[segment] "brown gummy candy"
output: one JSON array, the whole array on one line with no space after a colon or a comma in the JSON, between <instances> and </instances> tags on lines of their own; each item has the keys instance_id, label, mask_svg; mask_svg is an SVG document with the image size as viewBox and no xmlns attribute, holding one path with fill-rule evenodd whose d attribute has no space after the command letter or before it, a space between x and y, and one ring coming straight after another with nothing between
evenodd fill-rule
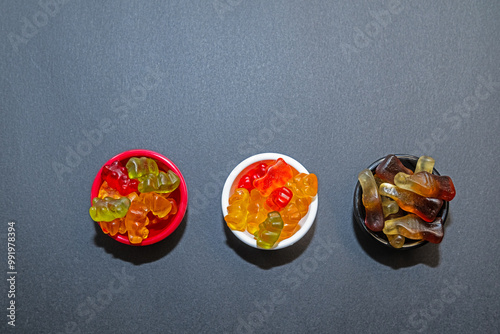
<instances>
[{"instance_id":1,"label":"brown gummy candy","mask_svg":"<svg viewBox=\"0 0 500 334\"><path fill-rule=\"evenodd\" d=\"M401 172L412 175L413 171L405 167L398 158L394 155L389 155L376 167L376 175L383 180L390 183L394 183L394 179L395 175Z\"/></svg>"},{"instance_id":2,"label":"brown gummy candy","mask_svg":"<svg viewBox=\"0 0 500 334\"><path fill-rule=\"evenodd\" d=\"M376 182L372 173L369 169L365 169L358 174L358 178L360 185L362 189L362 201L365 208L365 225L372 231L377 232L382 230L384 226L384 216L382 206L381 198L377 187Z\"/></svg>"},{"instance_id":3,"label":"brown gummy candy","mask_svg":"<svg viewBox=\"0 0 500 334\"><path fill-rule=\"evenodd\" d=\"M406 211L417 215L424 220L428 222L434 221L443 204L443 200L434 198L423 197L413 192L400 188L388 183L382 183L379 188L380 195L389 197L396 201L400 208Z\"/></svg>"},{"instance_id":4,"label":"brown gummy candy","mask_svg":"<svg viewBox=\"0 0 500 334\"><path fill-rule=\"evenodd\" d=\"M422 196L426 197L439 198L450 202L455 196L456 193L454 185L450 177L446 176L441 176L432 174L425 171L423 171L412 175L410 175L403 173L398 173L394 179L396 186L416 193Z\"/></svg>"},{"instance_id":5,"label":"brown gummy candy","mask_svg":"<svg viewBox=\"0 0 500 334\"><path fill-rule=\"evenodd\" d=\"M397 234L415 240L425 240L434 243L440 243L442 240L444 235L444 231L441 217L432 222L425 222L417 216L413 214L409 214L405 216L386 221L383 231L387 236Z\"/></svg>"}]
</instances>

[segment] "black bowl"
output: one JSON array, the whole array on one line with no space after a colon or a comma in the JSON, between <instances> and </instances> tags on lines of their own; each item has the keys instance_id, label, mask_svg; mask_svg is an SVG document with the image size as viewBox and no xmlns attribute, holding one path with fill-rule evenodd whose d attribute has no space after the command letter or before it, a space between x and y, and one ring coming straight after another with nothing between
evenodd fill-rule
<instances>
[{"instance_id":1,"label":"black bowl","mask_svg":"<svg viewBox=\"0 0 500 334\"><path fill-rule=\"evenodd\" d=\"M367 228L364 222L365 220L365 209L362 202L362 189L358 180L355 188L354 195L354 210L353 212L356 220L363 230L369 234L380 243L393 249L397 249L391 246L387 238L383 232L374 232ZM416 165L419 158L415 156L402 154L396 154L396 155L403 165L411 170L415 170ZM421 240L414 240L406 238L404 245L400 249L412 249L421 246L429 242ZM441 217L444 226L447 218L449 207L448 201L443 201L443 205L436 217ZM377 167L386 157L382 157L366 168L370 169L374 174ZM440 175L438 171L434 167L433 174Z\"/></svg>"}]
</instances>

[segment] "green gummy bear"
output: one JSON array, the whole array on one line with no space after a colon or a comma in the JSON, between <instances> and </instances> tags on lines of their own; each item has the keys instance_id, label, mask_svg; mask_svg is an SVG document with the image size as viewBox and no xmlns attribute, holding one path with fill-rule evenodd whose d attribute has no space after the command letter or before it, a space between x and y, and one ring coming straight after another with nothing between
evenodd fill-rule
<instances>
[{"instance_id":1,"label":"green gummy bear","mask_svg":"<svg viewBox=\"0 0 500 334\"><path fill-rule=\"evenodd\" d=\"M100 221L109 222L115 219L124 217L127 213L131 202L128 197L120 197L119 199L115 199L110 197L106 197L102 199L96 197L93 200L93 204L89 210L90 215L93 220L97 222L102 222Z\"/></svg>"},{"instance_id":2,"label":"green gummy bear","mask_svg":"<svg viewBox=\"0 0 500 334\"><path fill-rule=\"evenodd\" d=\"M158 175L159 173L159 169L157 164L155 160L149 158L143 157L140 158L134 157L128 160L126 166L128 173L130 179L138 179L149 174Z\"/></svg>"},{"instance_id":3,"label":"green gummy bear","mask_svg":"<svg viewBox=\"0 0 500 334\"><path fill-rule=\"evenodd\" d=\"M170 170L166 173L162 171L157 175L149 174L144 176L139 179L140 182L138 186L138 190L142 193L150 192L165 193L170 193L174 191L179 186L180 182L180 178L173 172Z\"/></svg>"},{"instance_id":4,"label":"green gummy bear","mask_svg":"<svg viewBox=\"0 0 500 334\"><path fill-rule=\"evenodd\" d=\"M261 248L268 249L272 248L278 240L284 225L281 215L277 211L273 211L268 213L268 217L263 223L259 224L259 230L254 233L257 241L257 246Z\"/></svg>"}]
</instances>

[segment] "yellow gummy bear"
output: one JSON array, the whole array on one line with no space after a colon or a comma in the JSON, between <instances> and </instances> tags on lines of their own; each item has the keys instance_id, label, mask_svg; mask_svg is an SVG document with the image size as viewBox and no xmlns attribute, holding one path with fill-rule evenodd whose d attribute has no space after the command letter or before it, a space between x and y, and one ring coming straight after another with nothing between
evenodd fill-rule
<instances>
[{"instance_id":1,"label":"yellow gummy bear","mask_svg":"<svg viewBox=\"0 0 500 334\"><path fill-rule=\"evenodd\" d=\"M245 231L247 224L247 210L250 196L248 190L244 188L238 188L235 192L229 199L228 214L224 218L229 228L233 230Z\"/></svg>"},{"instance_id":2,"label":"yellow gummy bear","mask_svg":"<svg viewBox=\"0 0 500 334\"><path fill-rule=\"evenodd\" d=\"M314 197L317 193L318 188L318 184L317 175L313 174L300 173L287 182L286 187L292 190L294 197L300 197L298 198L307 197Z\"/></svg>"},{"instance_id":3,"label":"yellow gummy bear","mask_svg":"<svg viewBox=\"0 0 500 334\"><path fill-rule=\"evenodd\" d=\"M266 220L268 211L266 210L265 205L266 198L261 195L260 191L256 189L252 189L250 193L250 197L248 206L247 211L248 209L247 222L247 231L252 234L259 230L259 225Z\"/></svg>"}]
</instances>

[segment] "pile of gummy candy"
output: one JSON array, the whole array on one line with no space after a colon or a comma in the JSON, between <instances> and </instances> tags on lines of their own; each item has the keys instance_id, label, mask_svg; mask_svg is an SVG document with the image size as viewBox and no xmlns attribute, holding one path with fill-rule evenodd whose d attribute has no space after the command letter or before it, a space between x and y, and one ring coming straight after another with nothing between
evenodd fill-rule
<instances>
[{"instance_id":1,"label":"pile of gummy candy","mask_svg":"<svg viewBox=\"0 0 500 334\"><path fill-rule=\"evenodd\" d=\"M101 175L104 180L99 190L98 197L94 198L89 212L92 219L99 223L104 233L114 236L118 233L123 234L127 233L130 243L139 244L150 235L147 225L160 226L171 216L177 214L177 202L168 196L180 185L180 179L171 169L167 172L160 171L155 160L144 157L131 157L124 168L118 160L103 167Z\"/></svg>"},{"instance_id":2,"label":"pile of gummy candy","mask_svg":"<svg viewBox=\"0 0 500 334\"><path fill-rule=\"evenodd\" d=\"M451 201L455 196L455 187L450 177L432 174L435 162L433 158L426 156L421 156L418 161L414 172L406 168L395 155L388 155L376 168L375 175L368 169L361 171L357 177L362 188L362 201L366 211L365 224L368 229L375 232L383 232L393 248L401 248L405 242L405 238L416 240L424 240L434 243L441 243L444 233L442 218L436 216L440 211L444 201Z\"/></svg>"},{"instance_id":3,"label":"pile of gummy candy","mask_svg":"<svg viewBox=\"0 0 500 334\"><path fill-rule=\"evenodd\" d=\"M224 218L230 230L247 231L253 235L257 241L257 246L266 249L270 249L282 240L289 238L300 229L299 221L307 214L310 204L317 193L318 183L316 175L296 172L283 159L281 158L269 163L260 162L240 178L236 189L229 199L228 213Z\"/></svg>"}]
</instances>

